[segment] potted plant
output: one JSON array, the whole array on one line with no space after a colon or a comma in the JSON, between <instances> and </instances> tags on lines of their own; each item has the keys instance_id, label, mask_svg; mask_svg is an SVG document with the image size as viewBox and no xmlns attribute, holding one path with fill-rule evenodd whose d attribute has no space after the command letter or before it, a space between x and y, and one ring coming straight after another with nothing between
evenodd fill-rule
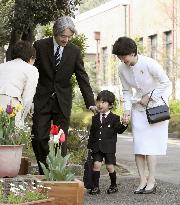
<instances>
[{"instance_id":1,"label":"potted plant","mask_svg":"<svg viewBox=\"0 0 180 205\"><path fill-rule=\"evenodd\" d=\"M29 127L25 124L24 126L20 127L16 126L15 123L15 119L17 112L21 111L22 110L22 106L23 105L19 104L16 106L14 106L10 104L9 106L8 104L6 110L3 110L1 106L0 109L0 165L1 163L0 170L0 177L13 177L17 176L20 168L22 154L23 144L27 142L28 140L26 139L30 138L30 131Z\"/></svg>"},{"instance_id":2,"label":"potted plant","mask_svg":"<svg viewBox=\"0 0 180 205\"><path fill-rule=\"evenodd\" d=\"M48 168L47 168L41 163L42 168L44 172L44 179L47 181L44 181L44 185L50 187L52 188L50 189L48 193L49 197L54 197L55 199L54 205L62 204L63 205L71 205L69 204L78 205L82 205L84 200L84 183L79 180L75 179L75 177L73 173L71 173L71 169L67 166L68 164L68 160L70 156L70 154L69 154L64 157L61 156L61 151L60 149L56 149L57 145L58 142L63 143L65 140L65 136L63 130L58 127L59 126L53 125L52 126L50 132L50 137L49 146L50 150L47 159Z\"/></svg>"},{"instance_id":3,"label":"potted plant","mask_svg":"<svg viewBox=\"0 0 180 205\"><path fill-rule=\"evenodd\" d=\"M8 183L4 180L1 180L0 183L0 204L5 204L9 205L13 204L26 205L53 205L54 203L53 204L54 199L52 198L48 198L48 189L50 189L50 188L42 186L41 184L36 184L36 187L34 183L32 183L22 182L14 184L15 183Z\"/></svg>"}]
</instances>

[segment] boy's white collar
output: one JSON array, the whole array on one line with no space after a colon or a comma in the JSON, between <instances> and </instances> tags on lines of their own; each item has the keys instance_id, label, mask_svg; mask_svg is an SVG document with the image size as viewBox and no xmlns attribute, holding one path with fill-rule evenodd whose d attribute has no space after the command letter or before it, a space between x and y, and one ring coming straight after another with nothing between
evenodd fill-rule
<instances>
[{"instance_id":1,"label":"boy's white collar","mask_svg":"<svg viewBox=\"0 0 180 205\"><path fill-rule=\"evenodd\" d=\"M100 115L105 114L106 117L110 112L110 110L105 113L99 113L102 114Z\"/></svg>"}]
</instances>

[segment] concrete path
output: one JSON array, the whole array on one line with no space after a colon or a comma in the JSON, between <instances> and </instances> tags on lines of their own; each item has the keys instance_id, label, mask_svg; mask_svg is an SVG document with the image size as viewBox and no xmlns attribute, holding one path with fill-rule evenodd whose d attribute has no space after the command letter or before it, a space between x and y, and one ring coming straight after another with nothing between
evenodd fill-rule
<instances>
[{"instance_id":1,"label":"concrete path","mask_svg":"<svg viewBox=\"0 0 180 205\"><path fill-rule=\"evenodd\" d=\"M129 171L129 173L117 175L117 181L119 192L111 195L106 194L106 190L109 186L109 176L105 175L101 176L100 183L101 194L94 196L89 195L88 192L85 195L85 201L84 205L156 205L180 205L180 140L174 139L169 139L168 146L167 156L159 156L158 159L157 172L156 177L158 186L157 189L156 194L152 194L146 195L145 194L139 195L135 195L133 192L138 184L138 178L137 171L134 160L132 141L132 135L119 135L117 145L117 162Z\"/></svg>"},{"instance_id":2,"label":"concrete path","mask_svg":"<svg viewBox=\"0 0 180 205\"><path fill-rule=\"evenodd\" d=\"M167 155L165 156L158 156L157 161L157 165L156 178L166 182L168 182L180 185L180 140L178 139L172 138L168 140L168 144ZM136 166L134 161L133 148L133 140L131 135L119 135L117 145L117 162L121 164L130 171L130 173L134 176L138 176Z\"/></svg>"}]
</instances>

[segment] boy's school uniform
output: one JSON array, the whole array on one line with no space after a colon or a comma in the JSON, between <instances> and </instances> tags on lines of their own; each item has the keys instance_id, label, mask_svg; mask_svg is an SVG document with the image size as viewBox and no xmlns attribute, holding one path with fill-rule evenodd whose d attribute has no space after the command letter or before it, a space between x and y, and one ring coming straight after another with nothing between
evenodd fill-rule
<instances>
[{"instance_id":1,"label":"boy's school uniform","mask_svg":"<svg viewBox=\"0 0 180 205\"><path fill-rule=\"evenodd\" d=\"M90 130L90 134L88 142L88 149L91 149L93 153L101 152L104 153L115 153L116 151L117 134L121 134L122 133L126 130L128 126L124 126L120 121L120 116L117 115L110 112L103 121L103 123L101 122L100 117L100 113L97 114L92 117L92 124Z\"/></svg>"}]
</instances>

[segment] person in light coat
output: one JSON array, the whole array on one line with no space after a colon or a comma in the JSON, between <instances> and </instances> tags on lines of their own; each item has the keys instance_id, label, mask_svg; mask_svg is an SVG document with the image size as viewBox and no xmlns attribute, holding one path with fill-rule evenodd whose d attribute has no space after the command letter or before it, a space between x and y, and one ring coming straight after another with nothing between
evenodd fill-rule
<instances>
[{"instance_id":1,"label":"person in light coat","mask_svg":"<svg viewBox=\"0 0 180 205\"><path fill-rule=\"evenodd\" d=\"M15 45L13 49L13 55L12 53L13 60L0 64L0 106L5 110L8 104L16 105L21 104L23 108L22 112L17 113L15 120L16 125L20 127L24 125L24 120L31 108L33 99L38 81L39 74L37 68L33 65L35 60L36 52L33 46L29 42L23 41L18 41Z\"/></svg>"},{"instance_id":2,"label":"person in light coat","mask_svg":"<svg viewBox=\"0 0 180 205\"><path fill-rule=\"evenodd\" d=\"M154 107L158 105L164 104L163 99L162 101L161 96L167 104L168 102L168 98L171 93L171 83L168 77L160 64L155 60L151 58L141 55L137 54L137 46L134 40L130 38L126 37L121 37L113 44L113 53L120 59L122 63L119 67L119 76L122 84L124 103L124 112L123 117L130 120L131 117L135 159L140 179L140 183L134 193L136 194L149 193L154 193L156 190L155 176L156 164L156 155L166 155L168 132L168 120L161 122L153 124L149 124L147 119L146 112L146 106L149 100L150 100L148 107ZM145 167L147 161L148 175L146 178L145 171Z\"/></svg>"}]
</instances>

